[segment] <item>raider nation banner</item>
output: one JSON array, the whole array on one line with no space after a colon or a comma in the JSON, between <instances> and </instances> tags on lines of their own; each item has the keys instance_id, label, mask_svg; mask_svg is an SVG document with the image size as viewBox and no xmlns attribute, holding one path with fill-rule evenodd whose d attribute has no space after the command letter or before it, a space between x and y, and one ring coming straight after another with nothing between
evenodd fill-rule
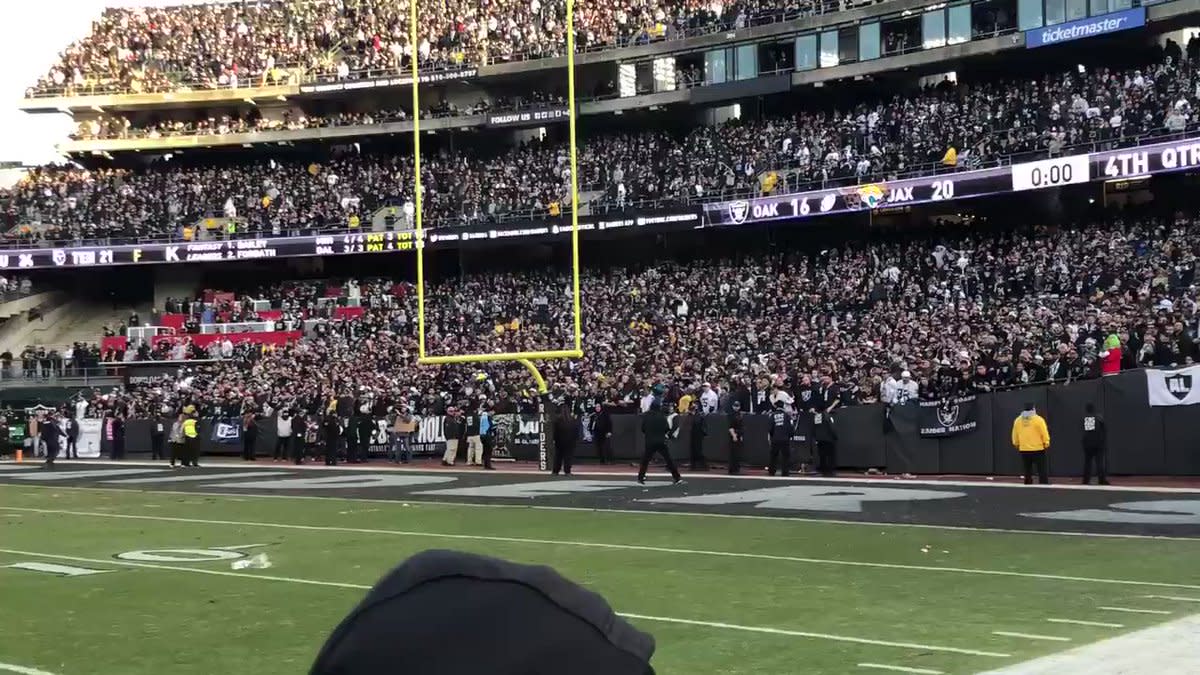
<instances>
[{"instance_id":1,"label":"raider nation banner","mask_svg":"<svg viewBox=\"0 0 1200 675\"><path fill-rule=\"evenodd\" d=\"M1168 406L1191 405L1200 403L1200 365L1176 370L1146 370L1149 405L1154 406Z\"/></svg>"},{"instance_id":2,"label":"raider nation banner","mask_svg":"<svg viewBox=\"0 0 1200 675\"><path fill-rule=\"evenodd\" d=\"M920 436L925 437L945 437L976 430L978 424L976 407L978 398L974 395L933 401L921 401L918 418Z\"/></svg>"}]
</instances>

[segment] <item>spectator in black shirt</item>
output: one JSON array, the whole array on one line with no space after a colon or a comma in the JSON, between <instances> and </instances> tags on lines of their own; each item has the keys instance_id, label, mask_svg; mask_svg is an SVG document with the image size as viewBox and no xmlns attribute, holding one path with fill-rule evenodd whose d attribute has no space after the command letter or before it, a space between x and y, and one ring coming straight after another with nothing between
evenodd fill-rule
<instances>
[{"instance_id":1,"label":"spectator in black shirt","mask_svg":"<svg viewBox=\"0 0 1200 675\"><path fill-rule=\"evenodd\" d=\"M735 400L732 404L732 411L729 417L729 427L730 442L728 474L733 475L740 475L740 464L744 446L744 418L741 403Z\"/></svg>"},{"instance_id":2,"label":"spectator in black shirt","mask_svg":"<svg viewBox=\"0 0 1200 675\"><path fill-rule=\"evenodd\" d=\"M613 460L611 447L612 427L612 421L611 414L605 405L598 403L594 406L593 414L590 423L590 431L597 450L598 457L601 464L610 464Z\"/></svg>"},{"instance_id":3,"label":"spectator in black shirt","mask_svg":"<svg viewBox=\"0 0 1200 675\"><path fill-rule=\"evenodd\" d=\"M644 452L639 467L637 482L644 485L646 474L650 461L655 454L662 456L667 468L672 475L674 484L680 485L683 481L668 450L667 443L667 438L671 431L671 426L659 402L655 401L650 405L649 409L642 417L641 429L644 437Z\"/></svg>"},{"instance_id":4,"label":"spectator in black shirt","mask_svg":"<svg viewBox=\"0 0 1200 675\"><path fill-rule=\"evenodd\" d=\"M1102 416L1096 413L1094 404L1089 402L1085 406L1085 411L1082 420L1082 441L1084 453L1084 465L1082 481L1084 485L1089 485L1094 465L1099 485L1108 485L1106 450L1106 427Z\"/></svg>"},{"instance_id":5,"label":"spectator in black shirt","mask_svg":"<svg viewBox=\"0 0 1200 675\"><path fill-rule=\"evenodd\" d=\"M795 423L792 417L785 409L782 401L776 401L774 409L770 415L769 437L770 443L769 475L774 476L780 468L784 478L790 475L790 441L795 429Z\"/></svg>"},{"instance_id":6,"label":"spectator in black shirt","mask_svg":"<svg viewBox=\"0 0 1200 675\"><path fill-rule=\"evenodd\" d=\"M553 475L559 475L560 471L567 476L572 474L573 457L578 435L578 422L572 415L570 410L565 404L559 407L555 417L553 429L555 448L555 453L552 471Z\"/></svg>"}]
</instances>

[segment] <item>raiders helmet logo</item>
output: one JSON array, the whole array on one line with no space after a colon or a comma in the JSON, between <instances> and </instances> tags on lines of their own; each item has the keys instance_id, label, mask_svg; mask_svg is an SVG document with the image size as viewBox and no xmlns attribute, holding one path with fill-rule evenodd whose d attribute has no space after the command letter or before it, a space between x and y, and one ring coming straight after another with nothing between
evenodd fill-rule
<instances>
[{"instance_id":1,"label":"raiders helmet logo","mask_svg":"<svg viewBox=\"0 0 1200 675\"><path fill-rule=\"evenodd\" d=\"M951 400L946 400L937 408L937 418L939 423L944 427L952 427L958 422L959 412L959 406Z\"/></svg>"},{"instance_id":2,"label":"raiders helmet logo","mask_svg":"<svg viewBox=\"0 0 1200 675\"><path fill-rule=\"evenodd\" d=\"M735 224L744 224L750 211L750 207L748 202L744 200L737 200L729 204L728 208L731 221Z\"/></svg>"},{"instance_id":3,"label":"raiders helmet logo","mask_svg":"<svg viewBox=\"0 0 1200 675\"><path fill-rule=\"evenodd\" d=\"M1188 397L1192 387L1192 378L1190 375L1178 374L1165 378L1165 384L1168 392L1178 400L1182 401Z\"/></svg>"}]
</instances>

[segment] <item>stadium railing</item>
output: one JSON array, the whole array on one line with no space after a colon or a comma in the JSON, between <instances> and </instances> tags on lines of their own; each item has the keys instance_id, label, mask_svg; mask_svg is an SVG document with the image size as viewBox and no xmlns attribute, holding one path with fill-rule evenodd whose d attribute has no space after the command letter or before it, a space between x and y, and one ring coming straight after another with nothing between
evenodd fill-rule
<instances>
[{"instance_id":1,"label":"stadium railing","mask_svg":"<svg viewBox=\"0 0 1200 675\"><path fill-rule=\"evenodd\" d=\"M43 368L40 362L34 361L32 370L27 372L19 358L6 367L0 365L0 388L11 388L57 386L111 386L128 382L128 375L140 369L149 377L160 377L176 374L180 368L190 368L206 364L218 363L224 359L207 358L181 361L166 360L103 362L93 366L69 368L53 366Z\"/></svg>"}]
</instances>

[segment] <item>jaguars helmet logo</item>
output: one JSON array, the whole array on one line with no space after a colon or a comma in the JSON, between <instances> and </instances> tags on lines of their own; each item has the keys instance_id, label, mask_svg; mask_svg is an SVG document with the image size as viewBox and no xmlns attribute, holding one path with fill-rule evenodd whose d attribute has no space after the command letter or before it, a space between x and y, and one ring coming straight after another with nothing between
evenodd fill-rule
<instances>
[{"instance_id":1,"label":"jaguars helmet logo","mask_svg":"<svg viewBox=\"0 0 1200 675\"><path fill-rule=\"evenodd\" d=\"M885 196L884 190L880 186L873 184L869 184L858 188L858 194L862 202L869 208L873 209L878 207L884 202Z\"/></svg>"}]
</instances>

